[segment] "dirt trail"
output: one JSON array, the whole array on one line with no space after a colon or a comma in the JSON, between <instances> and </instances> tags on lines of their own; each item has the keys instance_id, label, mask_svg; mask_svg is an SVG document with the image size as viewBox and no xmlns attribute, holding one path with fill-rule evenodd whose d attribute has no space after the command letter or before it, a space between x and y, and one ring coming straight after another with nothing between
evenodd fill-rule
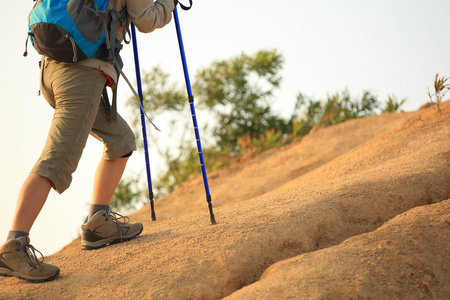
<instances>
[{"instance_id":1,"label":"dirt trail","mask_svg":"<svg viewBox=\"0 0 450 300\"><path fill-rule=\"evenodd\" d=\"M0 279L0 299L117 299L125 297L132 299L220 299L227 296L232 299L312 299L445 299L450 287L449 239L450 215L450 190L450 102L446 101L440 114L431 107L412 113L389 114L351 121L332 127L319 129L295 145L270 151L239 165L212 173L209 178L218 225L210 226L201 178L186 183L169 196L157 201L158 222L150 222L148 206L134 214L132 218L145 224L143 235L135 240L94 251L80 251L76 241L47 260L62 268L61 278L42 284L31 284L12 278Z\"/></svg>"}]
</instances>

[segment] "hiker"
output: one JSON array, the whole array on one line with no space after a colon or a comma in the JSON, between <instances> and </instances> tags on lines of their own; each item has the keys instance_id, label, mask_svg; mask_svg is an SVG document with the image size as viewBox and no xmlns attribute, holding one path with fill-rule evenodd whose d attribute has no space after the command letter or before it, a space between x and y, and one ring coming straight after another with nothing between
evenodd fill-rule
<instances>
[{"instance_id":1,"label":"hiker","mask_svg":"<svg viewBox=\"0 0 450 300\"><path fill-rule=\"evenodd\" d=\"M30 244L29 233L52 188L61 194L69 187L89 134L104 143L104 151L95 173L91 203L88 216L82 225L81 248L86 250L97 249L111 244L129 240L138 236L143 230L142 223L130 223L129 218L110 211L110 201L121 178L128 159L136 149L135 136L126 122L118 113L113 121L110 117L110 109L103 99L102 94L105 86L116 86L118 78L114 63L96 58L89 58L72 63L62 62L43 56L41 62L41 91L46 100L55 110L45 146L41 155L23 184L19 192L13 221L6 241L0 248L0 276L12 276L32 282L41 282L55 279L60 273L59 267L43 262L43 255ZM127 11L129 20L115 30L116 37L121 43L124 38L124 26L133 22L140 32L148 33L169 23L174 6L174 0L142 0L138 1L118 0L110 0L107 5L107 11Z\"/></svg>"}]
</instances>

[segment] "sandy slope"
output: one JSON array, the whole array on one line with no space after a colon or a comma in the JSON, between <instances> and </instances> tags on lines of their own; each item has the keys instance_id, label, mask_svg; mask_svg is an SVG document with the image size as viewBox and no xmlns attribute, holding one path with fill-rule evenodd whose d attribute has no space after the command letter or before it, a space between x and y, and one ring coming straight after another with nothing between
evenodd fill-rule
<instances>
[{"instance_id":1,"label":"sandy slope","mask_svg":"<svg viewBox=\"0 0 450 300\"><path fill-rule=\"evenodd\" d=\"M300 298L315 299L445 299L450 298L450 237L450 199L437 204L422 206L411 210L392 219L375 231L350 238L339 245L295 257L275 264L268 268L259 281L234 293L225 299L251 299Z\"/></svg>"},{"instance_id":2,"label":"sandy slope","mask_svg":"<svg viewBox=\"0 0 450 300\"><path fill-rule=\"evenodd\" d=\"M141 237L129 242L94 251L81 251L75 242L47 260L61 267L61 277L55 281L42 284L31 284L12 278L0 279L0 299L87 299L121 298L140 299L218 299L228 296L234 299L303 299L444 299L449 295L450 277L449 249L450 207L450 174L450 102L445 102L443 112L437 113L432 107L413 113L390 114L349 121L337 126L320 129L294 145L265 153L239 165L210 174L210 183L218 225L210 226L201 178L186 183L171 195L156 202L158 222L150 222L148 206L133 215L133 219L142 221L146 227Z\"/></svg>"}]
</instances>

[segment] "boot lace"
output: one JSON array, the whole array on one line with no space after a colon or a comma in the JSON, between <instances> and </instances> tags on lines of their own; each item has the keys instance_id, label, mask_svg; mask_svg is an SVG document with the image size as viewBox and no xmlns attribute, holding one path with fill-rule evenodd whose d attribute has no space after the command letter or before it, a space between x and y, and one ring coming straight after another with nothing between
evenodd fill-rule
<instances>
[{"instance_id":1,"label":"boot lace","mask_svg":"<svg viewBox=\"0 0 450 300\"><path fill-rule=\"evenodd\" d=\"M126 216L124 216L118 213L114 212L111 211L109 214L109 218L113 220L113 222L117 224L121 236L121 240L123 238L124 228L122 227L130 222L130 218ZM122 220L124 221L119 221Z\"/></svg>"},{"instance_id":2,"label":"boot lace","mask_svg":"<svg viewBox=\"0 0 450 300\"><path fill-rule=\"evenodd\" d=\"M36 266L40 268L44 260L44 257L42 253L31 245L24 245L23 248L23 250L26 254ZM39 259L36 254L36 252L40 254L41 258Z\"/></svg>"}]
</instances>

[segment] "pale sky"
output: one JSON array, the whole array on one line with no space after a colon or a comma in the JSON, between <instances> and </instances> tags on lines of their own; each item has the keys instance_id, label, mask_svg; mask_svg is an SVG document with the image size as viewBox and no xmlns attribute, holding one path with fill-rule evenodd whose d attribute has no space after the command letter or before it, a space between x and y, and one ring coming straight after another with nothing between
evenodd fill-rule
<instances>
[{"instance_id":1,"label":"pale sky","mask_svg":"<svg viewBox=\"0 0 450 300\"><path fill-rule=\"evenodd\" d=\"M384 102L389 94L408 99L403 110L415 110L428 101L427 87L432 87L435 73L450 77L450 61L449 56L450 0L382 0L372 1L350 0L337 1L327 0L270 1L264 0L194 0L194 7L188 12L178 10L191 80L198 69L209 65L213 60L230 58L244 52L250 54L262 49L278 49L285 59L282 84L276 95L274 110L285 116L290 116L298 92L318 99L348 88L352 96L360 96L366 89L376 95ZM0 240L5 239L11 223L18 191L43 147L52 115L52 109L37 92L39 85L38 55L29 43L28 58L23 57L27 28L27 17L34 1L14 1L14 10L0 10L0 19L4 25L0 53L0 88L2 117L0 121L3 131L2 136L0 182L2 213L0 221ZM101 155L102 145L90 138L70 188L61 195L52 191L31 232L32 244L46 255L56 252L79 234L79 227L87 213L95 168ZM146 71L157 64L175 80L184 83L175 29L173 21L164 28L148 35L138 34L141 68ZM128 44L123 52L126 74L134 81L134 68L132 46ZM136 154L131 157L125 176L142 170L145 166L142 154ZM119 110L126 119L131 120L131 114L122 105L131 94L122 80L119 95ZM149 149L152 168L159 163ZM149 129L151 134L168 135L161 123L162 134ZM198 119L200 127L209 121ZM151 118L158 118L147 112Z\"/></svg>"}]
</instances>

